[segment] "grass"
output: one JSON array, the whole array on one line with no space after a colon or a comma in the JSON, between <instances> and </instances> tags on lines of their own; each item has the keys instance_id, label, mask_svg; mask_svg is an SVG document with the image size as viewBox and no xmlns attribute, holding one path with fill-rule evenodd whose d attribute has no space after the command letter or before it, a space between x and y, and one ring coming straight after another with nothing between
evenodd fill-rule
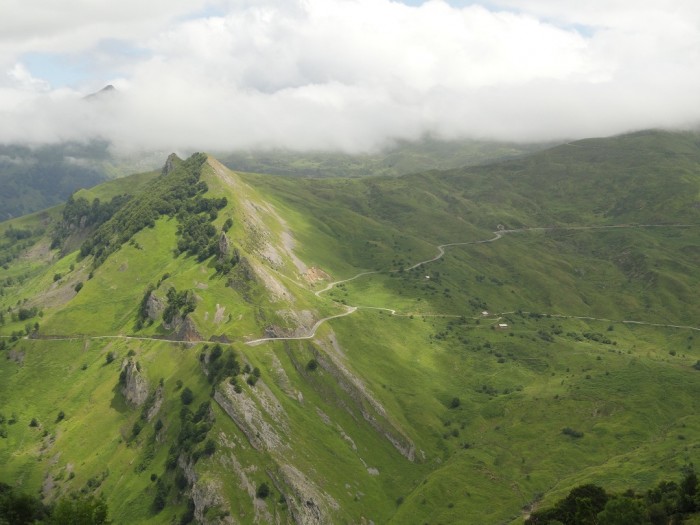
<instances>
[{"instance_id":1,"label":"grass","mask_svg":"<svg viewBox=\"0 0 700 525\"><path fill-rule=\"evenodd\" d=\"M238 378L250 423L238 424L213 401L215 454L197 461L198 490L217 495L207 515L231 513L242 523L290 518L311 498L332 522L421 523L520 523L523 508L534 503L550 504L578 484L593 482L614 491L647 489L662 479L674 479L683 463L700 461L700 430L696 330L622 323L626 320L694 326L698 311L698 228L559 229L511 233L492 243L448 247L444 257L408 272L405 268L436 255L438 244L489 239L499 223L507 227L673 223L696 224L697 214L691 203L698 181L689 171L696 159L689 136L664 137L667 154L653 153L647 134L568 146L487 167L396 178L305 180L222 173L213 164L204 170L210 196L226 196L229 202L214 223L218 228L230 217L229 239L251 266L285 286L283 296L259 274L243 288L227 286L227 278L215 275L214 262L174 255L176 220L160 219L115 253L87 279L88 268L72 254L50 260L15 258L0 277L26 275L22 283L4 288L3 309L41 302L53 289L68 289L81 279L84 288L61 302L44 301L40 335L79 335L74 341L17 340L0 363L0 396L7 400L2 414L19 416L0 443L1 481L12 481L31 493L56 477L50 497L80 488L109 469L101 485L115 521L164 523L179 519L188 502L170 491L167 509L154 515L152 472L171 482L175 475L165 469L169 446L180 433L180 381L195 392L194 409L212 393L199 358L205 346L149 340L95 339L81 335L168 336L160 321L137 331L135 314L148 284L159 284L155 295L164 299L168 286L196 291L197 307L191 315L203 339L224 335L242 363L262 371L255 387ZM117 386L121 364L132 350L152 391L163 377L162 436L154 441L154 420L135 439L130 435L141 410L127 406ZM277 341L251 347L244 340L259 337L270 327L296 328L292 315L308 310L311 320L341 312L341 303L366 307L321 326L313 340ZM329 281L308 283L282 240L293 234L295 256L337 279L377 270L315 296ZM246 436L269 432L280 439L280 446L258 446ZM415 461L408 461L387 437L415 445ZM652 175L656 169L669 169L674 182L660 188ZM255 500L255 488L266 481L273 494L263 502ZM0 331L6 337L24 324L10 321ZM641 170L638 186L630 187L628 177ZM115 190L92 189L101 199ZM619 179L606 176L626 164ZM269 260L270 246L278 252L279 261ZM106 353L115 352L116 360L106 365ZM65 420L56 422L57 410L65 411ZM216 322L217 304L225 313ZM302 481L289 481L294 470Z\"/></svg>"}]
</instances>

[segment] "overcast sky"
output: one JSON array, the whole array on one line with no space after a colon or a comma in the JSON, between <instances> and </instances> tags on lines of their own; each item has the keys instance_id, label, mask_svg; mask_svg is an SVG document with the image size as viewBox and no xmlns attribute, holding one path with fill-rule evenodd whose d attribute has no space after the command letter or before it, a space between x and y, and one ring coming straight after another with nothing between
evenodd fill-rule
<instances>
[{"instance_id":1,"label":"overcast sky","mask_svg":"<svg viewBox=\"0 0 700 525\"><path fill-rule=\"evenodd\" d=\"M652 127L688 127L700 124L700 3L696 0L427 0L109 0L0 0L0 141L41 143L98 137L108 139L121 149L204 150L274 147L360 151L384 146L397 139L417 139L426 134L446 139L467 137L524 141L601 136ZM119 91L113 96L86 101L81 97L112 83Z\"/></svg>"}]
</instances>

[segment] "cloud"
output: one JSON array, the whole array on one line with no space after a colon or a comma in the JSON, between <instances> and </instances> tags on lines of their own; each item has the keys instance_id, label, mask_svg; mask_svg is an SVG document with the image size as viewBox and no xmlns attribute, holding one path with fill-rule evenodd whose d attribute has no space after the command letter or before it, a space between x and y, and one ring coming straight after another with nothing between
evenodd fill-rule
<instances>
[{"instance_id":1,"label":"cloud","mask_svg":"<svg viewBox=\"0 0 700 525\"><path fill-rule=\"evenodd\" d=\"M531 141L613 134L639 128L695 125L700 119L696 102L700 80L700 15L694 2L630 2L597 0L583 4L569 0L491 1L497 10L475 5L456 7L439 0L413 6L387 0L237 1L195 4L197 9L214 9L222 15L189 17L186 2L149 1L139 22L120 7L102 18L94 9L77 12L91 2L71 1L68 11L78 16L74 32L64 14L52 25L45 16L33 24L28 13L14 15L21 30L0 38L0 57L8 57L5 80L0 82L0 118L9 125L0 128L0 142L48 142L96 137L110 140L120 149L206 150L274 147L366 151L399 139L416 139L427 133L444 138L468 137ZM104 63L112 64L105 39L118 39L141 52L112 57L121 74L110 80L119 88L118 96L86 102L77 91L65 88L52 90L23 67L20 54L9 49L45 51L47 45L67 53L107 53Z\"/></svg>"}]
</instances>

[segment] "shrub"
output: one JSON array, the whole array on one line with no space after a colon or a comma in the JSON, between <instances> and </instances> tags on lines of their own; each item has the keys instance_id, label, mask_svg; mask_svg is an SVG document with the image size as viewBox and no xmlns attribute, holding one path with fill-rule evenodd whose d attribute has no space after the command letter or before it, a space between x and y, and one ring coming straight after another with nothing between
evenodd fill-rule
<instances>
[{"instance_id":1,"label":"shrub","mask_svg":"<svg viewBox=\"0 0 700 525\"><path fill-rule=\"evenodd\" d=\"M216 450L216 444L212 439L208 439L206 442L204 447L203 452L206 456L210 456L213 455Z\"/></svg>"},{"instance_id":2,"label":"shrub","mask_svg":"<svg viewBox=\"0 0 700 525\"><path fill-rule=\"evenodd\" d=\"M455 409L459 407L461 403L460 399L458 397L454 397L451 401L449 406L451 409Z\"/></svg>"},{"instance_id":3,"label":"shrub","mask_svg":"<svg viewBox=\"0 0 700 525\"><path fill-rule=\"evenodd\" d=\"M180 396L181 400L184 405L188 405L191 404L194 399L194 394L189 387L185 387Z\"/></svg>"},{"instance_id":4,"label":"shrub","mask_svg":"<svg viewBox=\"0 0 700 525\"><path fill-rule=\"evenodd\" d=\"M570 436L574 438L580 438L584 436L584 433L576 430L569 427L564 427L566 428L562 429L562 434L564 434Z\"/></svg>"},{"instance_id":5,"label":"shrub","mask_svg":"<svg viewBox=\"0 0 700 525\"><path fill-rule=\"evenodd\" d=\"M267 498L270 494L270 489L267 483L263 481L258 487L256 491L256 497L262 499L263 499Z\"/></svg>"},{"instance_id":6,"label":"shrub","mask_svg":"<svg viewBox=\"0 0 700 525\"><path fill-rule=\"evenodd\" d=\"M29 424L30 427L38 427L38 422L36 418L32 418Z\"/></svg>"},{"instance_id":7,"label":"shrub","mask_svg":"<svg viewBox=\"0 0 700 525\"><path fill-rule=\"evenodd\" d=\"M309 371L315 371L318 367L319 365L317 360L312 358L312 359L307 362L306 369Z\"/></svg>"},{"instance_id":8,"label":"shrub","mask_svg":"<svg viewBox=\"0 0 700 525\"><path fill-rule=\"evenodd\" d=\"M80 291L83 287L83 282L81 281L74 286L74 289L76 293L80 292Z\"/></svg>"}]
</instances>

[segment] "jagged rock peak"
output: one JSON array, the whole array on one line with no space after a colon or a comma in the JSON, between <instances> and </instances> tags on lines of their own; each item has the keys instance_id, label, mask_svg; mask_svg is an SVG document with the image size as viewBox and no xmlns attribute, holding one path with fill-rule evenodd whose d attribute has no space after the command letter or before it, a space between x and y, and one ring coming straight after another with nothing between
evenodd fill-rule
<instances>
[{"instance_id":1,"label":"jagged rock peak","mask_svg":"<svg viewBox=\"0 0 700 525\"><path fill-rule=\"evenodd\" d=\"M162 176L168 175L171 171L172 172L175 167L175 162L181 160L175 153L171 153L168 157L162 169Z\"/></svg>"}]
</instances>

